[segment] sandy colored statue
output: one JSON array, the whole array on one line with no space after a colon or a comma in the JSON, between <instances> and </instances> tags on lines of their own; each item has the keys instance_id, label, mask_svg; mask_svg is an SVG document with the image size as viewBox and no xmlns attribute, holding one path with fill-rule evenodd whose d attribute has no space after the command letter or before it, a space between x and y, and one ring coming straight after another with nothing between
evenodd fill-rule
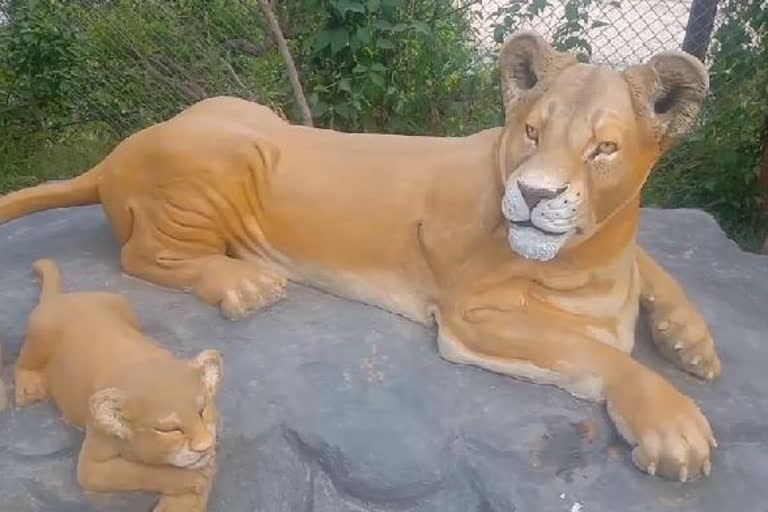
<instances>
[{"instance_id":1,"label":"sandy colored statue","mask_svg":"<svg viewBox=\"0 0 768 512\"><path fill-rule=\"evenodd\" d=\"M535 33L519 32L504 42L500 58L506 125L459 138L343 133L288 124L265 106L225 96L201 101L169 120L136 133L118 145L101 163L77 178L18 191L0 199L0 222L48 208L101 203L121 245L123 270L152 282L193 292L234 320L282 298L286 280L308 284L347 298L373 304L437 328L439 352L448 360L561 387L580 397L604 401L619 432L633 448L633 461L642 470L684 481L710 472L710 451L717 445L709 424L693 401L630 356L640 302L647 308L656 345L681 368L708 380L720 374L720 363L707 325L679 285L636 244L640 191L657 159L692 129L709 87L706 69L694 58L681 52L665 52L621 72L608 67L581 63L571 54L558 52Z\"/></svg>"},{"instance_id":2,"label":"sandy colored statue","mask_svg":"<svg viewBox=\"0 0 768 512\"><path fill-rule=\"evenodd\" d=\"M30 317L26 339L15 367L16 405L23 406L51 396L69 424L85 429L85 439L78 458L77 475L81 487L93 491L146 491L162 493L154 512L205 512L215 472L215 451L218 414L215 400L222 371L222 359L216 350L206 350L190 361L177 359L142 335L133 308L125 298L118 294L97 292L61 293L59 270L51 260L39 260L34 267L42 281L41 300Z\"/></svg>"}]
</instances>

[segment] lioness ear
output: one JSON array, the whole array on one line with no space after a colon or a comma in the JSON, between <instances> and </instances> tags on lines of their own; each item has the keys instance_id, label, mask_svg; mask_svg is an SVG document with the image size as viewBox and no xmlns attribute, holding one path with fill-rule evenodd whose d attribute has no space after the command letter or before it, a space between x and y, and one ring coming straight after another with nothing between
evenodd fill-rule
<instances>
[{"instance_id":1,"label":"lioness ear","mask_svg":"<svg viewBox=\"0 0 768 512\"><path fill-rule=\"evenodd\" d=\"M124 419L123 410L126 400L126 396L124 392L115 388L108 388L95 392L89 399L89 406L90 414L96 426L106 432L122 439L127 439L130 435L130 431Z\"/></svg>"},{"instance_id":2,"label":"lioness ear","mask_svg":"<svg viewBox=\"0 0 768 512\"><path fill-rule=\"evenodd\" d=\"M223 360L220 353L215 350L204 350L191 362L192 366L202 370L202 380L208 394L213 397L217 392L219 383L222 377L223 371Z\"/></svg>"},{"instance_id":3,"label":"lioness ear","mask_svg":"<svg viewBox=\"0 0 768 512\"><path fill-rule=\"evenodd\" d=\"M709 90L709 78L706 68L698 59L684 52L676 51L668 51L653 56L647 63L630 67L624 71L624 75L630 86L633 102L640 117L646 119L662 152L668 150L694 129L701 106Z\"/></svg>"},{"instance_id":4,"label":"lioness ear","mask_svg":"<svg viewBox=\"0 0 768 512\"><path fill-rule=\"evenodd\" d=\"M551 80L565 68L577 62L576 56L569 53L558 52L536 32L530 31L519 31L509 36L503 45L500 56L500 67L505 110L508 117L513 109L521 99L535 91L543 90Z\"/></svg>"}]
</instances>

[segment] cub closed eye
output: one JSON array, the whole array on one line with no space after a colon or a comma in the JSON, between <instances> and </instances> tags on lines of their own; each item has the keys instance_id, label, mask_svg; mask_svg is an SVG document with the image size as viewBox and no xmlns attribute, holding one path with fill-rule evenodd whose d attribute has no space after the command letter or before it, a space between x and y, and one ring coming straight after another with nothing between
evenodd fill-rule
<instances>
[{"instance_id":1,"label":"cub closed eye","mask_svg":"<svg viewBox=\"0 0 768 512\"><path fill-rule=\"evenodd\" d=\"M600 155L610 155L618 151L618 145L614 142L605 141L598 144L595 152L595 156Z\"/></svg>"},{"instance_id":2,"label":"cub closed eye","mask_svg":"<svg viewBox=\"0 0 768 512\"><path fill-rule=\"evenodd\" d=\"M184 433L182 429L177 427L173 428L167 428L164 427L160 428L155 428L155 431L162 434L179 434Z\"/></svg>"},{"instance_id":3,"label":"cub closed eye","mask_svg":"<svg viewBox=\"0 0 768 512\"><path fill-rule=\"evenodd\" d=\"M534 142L538 142L538 130L532 126L528 124L526 124L526 135L528 139Z\"/></svg>"}]
</instances>

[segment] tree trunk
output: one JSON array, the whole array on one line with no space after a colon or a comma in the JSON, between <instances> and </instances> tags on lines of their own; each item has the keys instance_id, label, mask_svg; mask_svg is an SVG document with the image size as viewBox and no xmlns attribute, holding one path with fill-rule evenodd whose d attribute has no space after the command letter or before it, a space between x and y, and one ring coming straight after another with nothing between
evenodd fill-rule
<instances>
[{"instance_id":1,"label":"tree trunk","mask_svg":"<svg viewBox=\"0 0 768 512\"><path fill-rule=\"evenodd\" d=\"M687 52L695 56L703 62L705 58L709 46L715 19L717 12L717 6L718 0L693 0L688 20L682 49Z\"/></svg>"},{"instance_id":2,"label":"tree trunk","mask_svg":"<svg viewBox=\"0 0 768 512\"><path fill-rule=\"evenodd\" d=\"M307 126L313 126L312 114L303 91L299 78L298 72L277 19L270 3L266 0L258 0L266 17L279 51L283 59L286 66L288 76L294 91L294 95L302 114L303 120L303 124Z\"/></svg>"}]
</instances>

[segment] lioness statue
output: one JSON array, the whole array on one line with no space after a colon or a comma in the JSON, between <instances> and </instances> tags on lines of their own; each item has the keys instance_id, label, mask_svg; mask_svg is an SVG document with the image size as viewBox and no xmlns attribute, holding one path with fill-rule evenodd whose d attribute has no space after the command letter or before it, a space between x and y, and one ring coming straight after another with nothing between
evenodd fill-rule
<instances>
[{"instance_id":1,"label":"lioness statue","mask_svg":"<svg viewBox=\"0 0 768 512\"><path fill-rule=\"evenodd\" d=\"M216 433L218 414L215 398L222 373L222 358L216 350L206 350L190 361L176 359L166 350L155 345L142 335L133 308L123 296L111 293L61 293L58 267L51 260L39 260L34 266L42 281L41 301L30 316L26 339L15 367L16 403L20 407L51 396L69 424L85 429L85 439L78 458L77 477L82 488L94 491L149 491L163 494L154 512L205 512L214 474Z\"/></svg>"},{"instance_id":2,"label":"lioness statue","mask_svg":"<svg viewBox=\"0 0 768 512\"><path fill-rule=\"evenodd\" d=\"M640 301L647 306L656 344L680 367L708 380L720 374L720 364L707 325L679 285L636 244L641 187L658 158L693 127L709 84L706 70L695 58L679 52L665 52L623 71L580 62L571 54L558 52L534 32L518 32L505 41L500 56L506 125L458 138L346 133L291 125L262 105L224 96L201 101L171 119L130 136L92 170L72 180L18 191L0 199L0 222L48 208L101 203L122 246L122 264L125 272L162 285L192 291L233 320L281 299L287 279L316 287L340 296L385 308L421 323L437 325L439 351L445 359L561 387L578 396L607 402L608 411L619 432L633 447L633 460L642 470L684 481L711 471L710 452L716 443L709 424L692 400L630 356Z\"/></svg>"}]
</instances>

